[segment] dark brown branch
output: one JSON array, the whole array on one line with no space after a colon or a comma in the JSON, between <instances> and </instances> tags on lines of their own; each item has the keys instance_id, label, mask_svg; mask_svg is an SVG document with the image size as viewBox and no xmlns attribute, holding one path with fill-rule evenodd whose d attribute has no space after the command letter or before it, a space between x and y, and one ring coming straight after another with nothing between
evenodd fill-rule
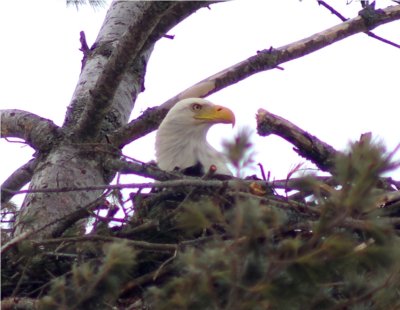
<instances>
[{"instance_id":1,"label":"dark brown branch","mask_svg":"<svg viewBox=\"0 0 400 310\"><path fill-rule=\"evenodd\" d=\"M32 243L36 245L51 244L56 244L68 242L85 242L89 241L96 242L120 242L124 241L129 245L139 249L151 251L161 251L174 252L178 249L178 245L174 244L169 244L153 243L137 240L122 239L120 238L103 236L95 235L86 235L81 237L70 237L64 238L46 239L38 241L32 241Z\"/></svg>"},{"instance_id":2,"label":"dark brown branch","mask_svg":"<svg viewBox=\"0 0 400 310\"><path fill-rule=\"evenodd\" d=\"M184 177L181 173L177 172L169 172L159 169L156 165L143 163L129 162L125 160L121 159L108 159L104 164L105 169L112 171L118 172L124 174L133 174L154 179L159 181L163 181L177 179Z\"/></svg>"},{"instance_id":3,"label":"dark brown branch","mask_svg":"<svg viewBox=\"0 0 400 310\"><path fill-rule=\"evenodd\" d=\"M137 189L152 188L179 188L183 187L218 188L229 188L236 189L241 185L248 186L252 184L256 184L269 187L286 189L288 190L301 188L303 186L297 181L301 181L301 178L297 179L295 178L288 180L276 180L267 182L263 180L245 180L234 178L227 180L220 180L216 179L206 180L200 178L185 176L185 178L172 180L141 183L134 183L107 185L90 186L82 187L68 187L52 188L34 189L22 190L11 193L15 194L40 193L55 193L64 192L110 190L117 190L133 188ZM326 179L323 176L322 179Z\"/></svg>"},{"instance_id":4,"label":"dark brown branch","mask_svg":"<svg viewBox=\"0 0 400 310\"><path fill-rule=\"evenodd\" d=\"M38 158L34 158L19 168L7 178L1 186L1 203L7 202L14 196L10 191L14 192L19 190L28 183L29 183L32 177L35 168L38 162Z\"/></svg>"},{"instance_id":5,"label":"dark brown branch","mask_svg":"<svg viewBox=\"0 0 400 310\"><path fill-rule=\"evenodd\" d=\"M23 310L33 310L38 309L39 301L40 300L24 297L20 298L14 297L8 297L10 298L6 298L1 301L1 309L4 310L16 310L14 309Z\"/></svg>"},{"instance_id":6,"label":"dark brown branch","mask_svg":"<svg viewBox=\"0 0 400 310\"><path fill-rule=\"evenodd\" d=\"M103 194L103 195L91 203L65 216L64 216L56 221L57 225L58 226L54 228L52 232L52 237L56 238L57 237L61 236L67 229L71 227L75 224L80 220L88 217L91 215L90 211L98 207L104 202L106 194Z\"/></svg>"},{"instance_id":7,"label":"dark brown branch","mask_svg":"<svg viewBox=\"0 0 400 310\"><path fill-rule=\"evenodd\" d=\"M10 191L11 193L16 194L41 193L55 193L66 192L83 191L112 190L119 189L117 190L132 188L140 189L149 188L177 187L188 186L211 187L217 187L236 186L236 181L204 180L192 177L187 177L187 179L165 181L163 182L132 183L126 184L102 185L95 186L77 187L46 188L40 189L32 189L16 191ZM250 184L255 181L242 181ZM264 184L266 181L260 181Z\"/></svg>"},{"instance_id":8,"label":"dark brown branch","mask_svg":"<svg viewBox=\"0 0 400 310\"><path fill-rule=\"evenodd\" d=\"M343 21L349 20L347 19L331 6L324 1L320 0L317 0L318 4L321 5L326 8L333 14ZM366 31L365 33L369 36L382 42L388 44L397 48L400 48L400 45L379 36L370 31ZM369 18L365 15L363 15L363 12L370 12L372 8L367 7L359 13L364 18ZM375 12L375 9L371 11Z\"/></svg>"},{"instance_id":9,"label":"dark brown branch","mask_svg":"<svg viewBox=\"0 0 400 310\"><path fill-rule=\"evenodd\" d=\"M190 87L162 104L156 108L147 109L139 118L132 121L127 125L117 130L109 136L110 141L117 147L121 147L157 129L162 120L173 105L180 100L189 97L206 97L224 88L232 85L252 75L260 72L276 68L281 64L302 57L355 34L368 31L369 27L375 27L395 20L400 19L400 6L392 6L380 11L384 12L370 24L366 27L363 17L359 16L304 39L276 49L270 48L260 51L255 55L205 79Z\"/></svg>"},{"instance_id":10,"label":"dark brown branch","mask_svg":"<svg viewBox=\"0 0 400 310\"><path fill-rule=\"evenodd\" d=\"M154 229L159 227L160 223L160 221L158 220L149 220L149 221L139 225L132 228L130 228L124 229L116 234L119 237L131 237L140 233L142 233L148 230Z\"/></svg>"},{"instance_id":11,"label":"dark brown branch","mask_svg":"<svg viewBox=\"0 0 400 310\"><path fill-rule=\"evenodd\" d=\"M337 303L334 307L330 308L333 310L348 309L362 301L368 301L368 302L372 300L372 296L385 289L389 284L392 280L394 277L394 281L398 281L399 279L398 273L390 273L388 276L383 279L381 284L377 285L369 290L365 292L359 293L353 297L347 300Z\"/></svg>"},{"instance_id":12,"label":"dark brown branch","mask_svg":"<svg viewBox=\"0 0 400 310\"><path fill-rule=\"evenodd\" d=\"M23 139L27 143L36 150L43 151L50 149L53 141L59 134L59 127L50 120L41 117L32 113L15 109L11 109L7 110L1 110L1 138L12 137Z\"/></svg>"},{"instance_id":13,"label":"dark brown branch","mask_svg":"<svg viewBox=\"0 0 400 310\"><path fill-rule=\"evenodd\" d=\"M267 136L271 134L274 134L279 136L291 143L297 148L293 149L300 155L311 161L322 170L332 172L334 165L334 159L338 152L331 146L319 140L319 139L305 131L283 118L260 108L257 115L257 130L259 135L263 136Z\"/></svg>"},{"instance_id":14,"label":"dark brown branch","mask_svg":"<svg viewBox=\"0 0 400 310\"><path fill-rule=\"evenodd\" d=\"M167 266L161 270L157 269L151 272L145 274L128 282L123 288L121 292L121 296L127 295L128 294L137 289L139 289L146 285L146 284L150 284L155 282L157 278L173 270L173 268L170 264L169 266Z\"/></svg>"},{"instance_id":15,"label":"dark brown branch","mask_svg":"<svg viewBox=\"0 0 400 310\"><path fill-rule=\"evenodd\" d=\"M91 214L88 211L92 208L97 207L98 203L103 199L103 195L93 202L78 210L64 216L62 218L58 218L36 229L27 230L9 241L1 246L1 254L7 251L22 241L30 238L34 235L42 231L55 224L59 224L53 232L52 236L57 237L60 235L68 228L79 220Z\"/></svg>"}]
</instances>

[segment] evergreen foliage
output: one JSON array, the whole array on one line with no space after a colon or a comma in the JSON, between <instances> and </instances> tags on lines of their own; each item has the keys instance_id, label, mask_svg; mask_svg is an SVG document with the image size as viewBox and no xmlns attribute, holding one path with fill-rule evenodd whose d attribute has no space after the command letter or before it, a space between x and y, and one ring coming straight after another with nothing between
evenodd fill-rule
<instances>
[{"instance_id":1,"label":"evergreen foliage","mask_svg":"<svg viewBox=\"0 0 400 310\"><path fill-rule=\"evenodd\" d=\"M272 182L263 173L262 181L253 176L243 179L247 167L253 160L249 130L243 130L231 141L224 141L224 152L237 177L218 175L213 165L202 178L189 177L178 171L162 171L154 165L121 159L123 146L156 129L171 106L183 96L207 96L259 72L272 69L282 69L281 64L313 52L361 31L394 47L399 45L370 33L372 28L398 19L398 8L374 9L372 4L360 12L359 16L302 40L277 48L266 49L195 84L157 107L147 109L140 117L125 124L138 94L143 90L147 63L155 43L162 37L174 38L166 32L198 9L212 3L203 1L129 5L129 1L114 1L96 41L90 49L82 31L80 39L83 54L81 78L70 104L62 127L33 114L14 109L4 110L2 137L20 137L36 151L33 159L18 169L3 184L7 201L31 180L30 196L22 209L8 202L2 206L2 271L1 275L2 309L256 309L329 309L400 309L400 182L385 176L399 166L381 143L372 140L369 134L364 135L343 154L283 118L261 109L257 115L257 131L262 136L276 134L293 144L296 152L330 175L326 177L315 175L293 177L300 164L283 180ZM104 186L117 172L152 177L157 183L126 185L122 194L121 184ZM66 5L101 7L106 0L67 0ZM333 8L319 1L333 13L340 16ZM60 192L72 194L58 197L52 201Z\"/></svg>"},{"instance_id":2,"label":"evergreen foliage","mask_svg":"<svg viewBox=\"0 0 400 310\"><path fill-rule=\"evenodd\" d=\"M397 190L381 176L397 167L382 145L372 141L367 134L358 142L351 144L348 152L338 155L332 177L328 179L315 176L296 177L293 195L280 196L273 187L263 191L254 191L246 180L237 179L236 186L218 189L188 186L159 190L134 196L135 212L126 215L121 226L110 227L109 220L94 224L92 233L82 236L71 236L37 242L26 240L19 245L18 251L7 251L2 257L2 295L39 300L33 308L46 309L107 309L114 306L120 309L352 309L400 309L400 270L399 205L397 200L388 202L387 196ZM234 141L225 143L225 152L238 168L243 167L241 157L252 158L248 132L243 132ZM111 205L108 216L115 215L116 205Z\"/></svg>"},{"instance_id":3,"label":"evergreen foliage","mask_svg":"<svg viewBox=\"0 0 400 310\"><path fill-rule=\"evenodd\" d=\"M73 264L71 269L69 277L59 277L53 280L49 294L41 299L40 309L102 309L107 307L107 304L112 304L117 299L121 286L126 280L128 275L126 271L131 269L135 261L135 253L124 241L104 245L104 258L101 263L94 261L89 261L79 265Z\"/></svg>"},{"instance_id":4,"label":"evergreen foliage","mask_svg":"<svg viewBox=\"0 0 400 310\"><path fill-rule=\"evenodd\" d=\"M393 167L382 146L367 139L351 145L349 153L337 157L334 180L337 185L331 188L328 195L323 194L318 180L311 177L304 179L304 188L314 188L312 199L306 204L320 214L317 220L308 222L308 228L288 228L288 219L284 214L284 208L277 208L255 198L237 199L234 207L224 214L224 237L217 235L208 243L182 252L174 264L179 273L162 286L149 288L146 300L156 309L396 309L400 307L400 242L398 234L388 219L383 216L383 209L379 207L379 199L384 192L378 188L379 176ZM194 207L198 213L205 209Z\"/></svg>"}]
</instances>

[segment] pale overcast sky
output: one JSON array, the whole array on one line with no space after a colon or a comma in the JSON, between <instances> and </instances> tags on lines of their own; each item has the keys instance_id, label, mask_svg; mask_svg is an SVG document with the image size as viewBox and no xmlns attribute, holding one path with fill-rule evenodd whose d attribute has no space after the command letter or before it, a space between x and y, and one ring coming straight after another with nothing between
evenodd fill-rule
<instances>
[{"instance_id":1,"label":"pale overcast sky","mask_svg":"<svg viewBox=\"0 0 400 310\"><path fill-rule=\"evenodd\" d=\"M361 133L371 131L375 136L384 140L390 151L400 142L399 119L400 95L400 50L375 40L363 34L358 34L307 56L281 65L285 70L272 70L251 77L208 98L215 103L230 107L237 116L236 129L246 126L255 128L255 112L262 107L289 120L339 150L345 149L349 141L358 139ZM145 92L140 95L131 117L135 117L148 107L158 105L196 82L255 54L257 50L290 44L341 22L313 0L253 0L239 0L212 5L210 9L201 9L168 33L175 36L174 40L163 39L158 42L148 66ZM66 8L64 0L48 0L42 1L21 0L2 2L0 12L0 30L3 44L0 54L2 89L0 93L1 109L22 109L53 120L58 126L62 124L66 109L79 77L82 55L80 51L79 32L85 30L89 46L93 43L106 13L106 8L94 10L83 6L78 12L74 7ZM292 151L292 146L278 137L263 138L254 134L256 158L274 178L284 178L293 166L304 161ZM17 143L9 143L1 139L2 157L0 178L1 183L17 168L31 158L33 151L27 146ZM154 133L124 148L124 153L139 160L148 161L154 159ZM400 21L376 28L375 33L400 45ZM331 4L347 17L354 17L360 9L360 2L353 0L349 6L345 0L330 0ZM222 138L230 137L234 132L230 126L218 125L209 134L209 141L218 148ZM391 1L377 0L377 7L384 7L396 4ZM398 171L391 175L400 179Z\"/></svg>"}]
</instances>

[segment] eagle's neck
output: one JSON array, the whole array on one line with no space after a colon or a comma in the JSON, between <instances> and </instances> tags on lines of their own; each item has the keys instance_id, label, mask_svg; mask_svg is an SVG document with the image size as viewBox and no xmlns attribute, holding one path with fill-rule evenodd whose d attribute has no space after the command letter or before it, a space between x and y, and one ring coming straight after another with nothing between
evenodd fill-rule
<instances>
[{"instance_id":1,"label":"eagle's neck","mask_svg":"<svg viewBox=\"0 0 400 310\"><path fill-rule=\"evenodd\" d=\"M211 165L217 166L217 173L231 175L230 171L226 166L222 157L206 140L207 133L210 127L210 124L201 124L193 126L183 126L179 123L171 122L166 126L160 127L157 135L156 144L156 148L158 163L161 169L171 171L177 168L183 170L200 164L203 168L203 172L208 170Z\"/></svg>"}]
</instances>

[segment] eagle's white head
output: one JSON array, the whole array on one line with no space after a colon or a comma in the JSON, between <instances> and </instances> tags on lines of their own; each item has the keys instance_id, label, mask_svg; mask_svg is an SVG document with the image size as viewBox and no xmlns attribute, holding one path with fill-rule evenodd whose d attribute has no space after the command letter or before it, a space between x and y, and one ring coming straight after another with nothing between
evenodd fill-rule
<instances>
[{"instance_id":1,"label":"eagle's white head","mask_svg":"<svg viewBox=\"0 0 400 310\"><path fill-rule=\"evenodd\" d=\"M201 168L197 173L204 174L213 164L217 169L216 173L230 175L232 174L226 165L226 162L222 155L218 152L207 142L206 137L208 131L211 126L218 123L235 124L235 117L232 111L226 107L215 105L207 100L199 98L188 98L180 101L170 110L160 125L156 135L156 159L159 167L164 170L171 171L177 168L181 170L188 170L194 167Z\"/></svg>"}]
</instances>

